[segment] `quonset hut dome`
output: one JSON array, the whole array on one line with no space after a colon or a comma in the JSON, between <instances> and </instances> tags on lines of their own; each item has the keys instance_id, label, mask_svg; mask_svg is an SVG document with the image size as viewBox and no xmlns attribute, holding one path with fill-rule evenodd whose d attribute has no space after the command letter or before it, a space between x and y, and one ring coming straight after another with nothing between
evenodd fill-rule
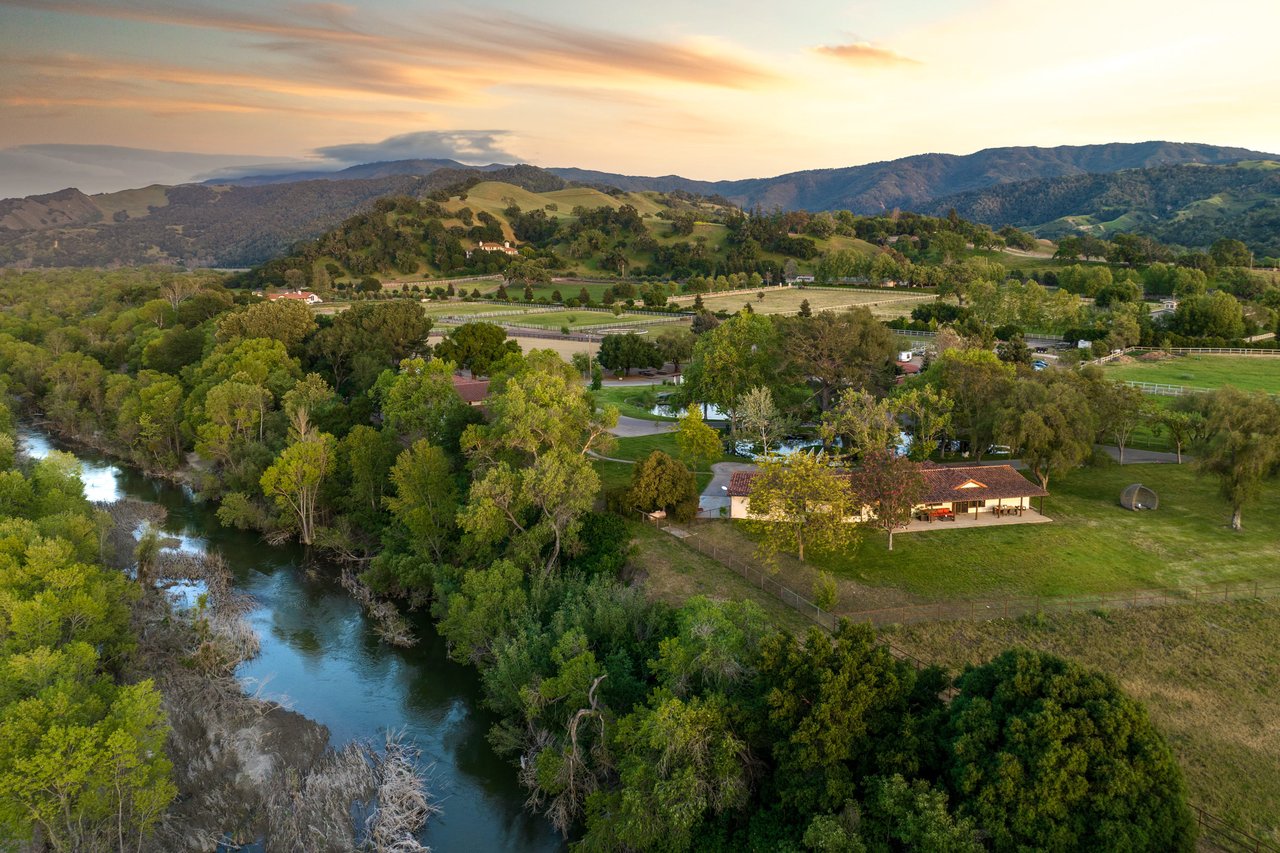
<instances>
[{"instance_id":1,"label":"quonset hut dome","mask_svg":"<svg viewBox=\"0 0 1280 853\"><path fill-rule=\"evenodd\" d=\"M1141 484L1133 484L1124 489L1120 498L1120 502L1123 507L1134 511L1145 510L1153 510L1158 508L1159 499L1156 493L1151 489Z\"/></svg>"}]
</instances>

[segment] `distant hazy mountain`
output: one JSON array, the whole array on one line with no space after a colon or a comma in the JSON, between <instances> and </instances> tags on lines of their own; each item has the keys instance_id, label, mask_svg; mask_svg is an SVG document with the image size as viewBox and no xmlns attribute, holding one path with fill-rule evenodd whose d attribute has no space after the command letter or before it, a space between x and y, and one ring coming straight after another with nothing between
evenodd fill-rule
<instances>
[{"instance_id":1,"label":"distant hazy mountain","mask_svg":"<svg viewBox=\"0 0 1280 853\"><path fill-rule=\"evenodd\" d=\"M102 145L55 144L32 144L0 149L0 196L24 196L34 193L46 193L50 187L74 186L87 193L111 192L150 184L173 185L197 180L196 176L225 169L270 168L264 165L270 158L239 155L221 155L163 151Z\"/></svg>"},{"instance_id":2,"label":"distant hazy mountain","mask_svg":"<svg viewBox=\"0 0 1280 853\"><path fill-rule=\"evenodd\" d=\"M425 176L441 169L494 171L511 168L511 165L493 164L481 166L470 166L451 159L412 159L361 164L334 171L305 171L282 173L258 174L211 178L204 183L220 185L254 186L312 180L356 180L403 176Z\"/></svg>"},{"instance_id":3,"label":"distant hazy mountain","mask_svg":"<svg viewBox=\"0 0 1280 853\"><path fill-rule=\"evenodd\" d=\"M575 169L549 169L554 173L574 182L612 185L625 190L688 191L706 195L719 194L745 207L820 210L848 209L857 213L872 214L897 208L919 210L935 199L961 192L1030 179L1115 171L1185 163L1227 163L1241 160L1270 158L1274 156L1244 149L1198 144L1155 141L1047 148L1025 147L991 148L967 155L926 154L853 167L804 171L767 178L711 182L690 180L679 176L639 177Z\"/></svg>"},{"instance_id":4,"label":"distant hazy mountain","mask_svg":"<svg viewBox=\"0 0 1280 853\"><path fill-rule=\"evenodd\" d=\"M926 154L852 167L794 172L773 177L726 181L703 181L675 175L648 177L572 168L549 168L550 172L572 182L615 187L626 191L686 191L706 195L721 195L744 207L820 210L847 209L868 215L898 208L919 209L941 196L1022 180L1190 163L1219 164L1274 156L1246 149L1199 144L1156 141L1048 148L1016 147L986 149L969 155ZM334 180L427 174L439 168L502 169L500 164L470 168L450 159L373 162L334 172L305 172L252 176L219 182L248 185L318 179Z\"/></svg>"},{"instance_id":5,"label":"distant hazy mountain","mask_svg":"<svg viewBox=\"0 0 1280 853\"><path fill-rule=\"evenodd\" d=\"M999 227L1009 223L1051 238L1085 231L1103 236L1119 231L1145 234L1161 241L1191 247L1207 247L1222 235L1242 240L1261 256L1280 257L1280 162L1273 160L1250 160L1231 165L1182 165L1130 170L1109 174L1090 174L1038 179L988 187L938 199L921 212L943 215L953 207L962 217Z\"/></svg>"},{"instance_id":6,"label":"distant hazy mountain","mask_svg":"<svg viewBox=\"0 0 1280 853\"><path fill-rule=\"evenodd\" d=\"M482 173L475 170L438 169L425 176L402 175L358 180L310 180L252 186L190 184L173 187L161 186L90 196L72 188L46 195L0 201L0 265L73 266L105 266L173 262L202 266L239 267L261 263L288 249L294 243L323 233L379 198L398 195L425 196L432 191L457 185L478 174L535 191L547 191L565 187L564 180L534 167L520 166Z\"/></svg>"},{"instance_id":7,"label":"distant hazy mountain","mask_svg":"<svg viewBox=\"0 0 1280 853\"><path fill-rule=\"evenodd\" d=\"M133 264L166 260L229 266L259 263L299 240L320 234L380 196L399 194L421 195L480 174L536 191L556 190L567 181L634 191L681 191L722 196L741 206L771 209L848 209L869 215L898 208L926 212L945 204L967 205L961 212L983 221L1041 225L1061 216L1093 213L1083 202L1067 211L1091 192L1104 197L1102 179L1115 172L1125 176L1162 167L1280 159L1245 149L1185 143L1149 142L1049 148L995 148L968 155L927 154L849 168L803 171L770 178L709 182L675 176L643 177L567 168L545 170L530 166L466 167L451 159L399 160L358 165L336 172L291 171L173 187L155 186L91 197L75 189L0 202L0 264L77 265ZM1069 179L1071 204L1022 213L1051 183L1005 195L988 191L1006 185ZM1271 220L1260 214L1249 221L1251 229L1262 231ZM1160 232L1169 239L1194 246L1181 231ZM1140 211L1158 218L1177 208L1167 206ZM1272 198L1268 183L1253 201ZM1136 178L1117 177L1114 186L1129 186ZM1243 219L1218 224L1240 225Z\"/></svg>"}]
</instances>

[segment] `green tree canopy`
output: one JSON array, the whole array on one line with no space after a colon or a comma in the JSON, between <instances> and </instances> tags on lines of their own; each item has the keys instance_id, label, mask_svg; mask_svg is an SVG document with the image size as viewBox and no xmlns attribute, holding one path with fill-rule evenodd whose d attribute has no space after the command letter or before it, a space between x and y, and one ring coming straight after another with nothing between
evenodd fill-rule
<instances>
[{"instance_id":1,"label":"green tree canopy","mask_svg":"<svg viewBox=\"0 0 1280 853\"><path fill-rule=\"evenodd\" d=\"M686 466L660 450L655 450L635 465L627 494L627 501L633 509L644 512L662 511L679 520L688 521L696 514L698 505L698 492L695 477Z\"/></svg>"},{"instance_id":2,"label":"green tree canopy","mask_svg":"<svg viewBox=\"0 0 1280 853\"><path fill-rule=\"evenodd\" d=\"M434 354L439 360L451 362L461 369L470 370L475 376L488 376L492 367L508 354L517 354L521 351L518 343L508 339L505 330L495 324L473 321L458 326L439 343L435 345Z\"/></svg>"},{"instance_id":3,"label":"green tree canopy","mask_svg":"<svg viewBox=\"0 0 1280 853\"><path fill-rule=\"evenodd\" d=\"M959 693L948 709L947 733L951 763L950 778L962 815L972 816L989 835L995 851L1117 849L1184 852L1194 849L1195 832L1180 771L1168 747L1143 710L1108 677L1045 653L1014 649L964 674L957 683Z\"/></svg>"}]
</instances>

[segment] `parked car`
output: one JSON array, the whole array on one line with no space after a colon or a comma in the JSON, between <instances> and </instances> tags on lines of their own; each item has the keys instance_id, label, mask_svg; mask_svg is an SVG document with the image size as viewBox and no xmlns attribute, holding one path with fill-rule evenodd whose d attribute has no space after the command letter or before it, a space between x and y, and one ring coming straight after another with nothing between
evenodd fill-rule
<instances>
[{"instance_id":1,"label":"parked car","mask_svg":"<svg viewBox=\"0 0 1280 853\"><path fill-rule=\"evenodd\" d=\"M1043 360L1038 359L1034 361L1033 360L1032 365L1033 369L1038 371L1046 369L1048 366L1047 362Z\"/></svg>"},{"instance_id":2,"label":"parked car","mask_svg":"<svg viewBox=\"0 0 1280 853\"><path fill-rule=\"evenodd\" d=\"M1035 353L1039 354L1048 352L1048 348L1044 346L1037 346L1033 349Z\"/></svg>"}]
</instances>

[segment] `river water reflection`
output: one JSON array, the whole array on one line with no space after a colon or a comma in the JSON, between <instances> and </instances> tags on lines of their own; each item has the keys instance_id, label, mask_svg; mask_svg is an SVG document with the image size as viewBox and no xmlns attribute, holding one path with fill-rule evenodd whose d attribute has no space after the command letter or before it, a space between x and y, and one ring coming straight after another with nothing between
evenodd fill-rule
<instances>
[{"instance_id":1,"label":"river water reflection","mask_svg":"<svg viewBox=\"0 0 1280 853\"><path fill-rule=\"evenodd\" d=\"M195 500L188 490L78 450L87 497L98 502L128 497L160 503L169 511L165 532L180 539L183 549L219 551L234 573L238 587L258 602L249 618L261 637L261 654L237 671L247 690L255 691L329 727L335 748L359 738L379 743L387 730L400 731L421 750L431 791L445 811L430 822L421 839L436 851L552 851L564 846L546 821L525 813L514 767L494 754L484 737L496 718L482 708L477 672L447 659L444 643L426 618L417 619L414 626L421 642L413 649L399 650L380 643L360 609L335 582L313 579L303 570L304 552L297 546L268 546L255 534L220 527L212 508ZM28 454L39 459L55 447L47 435L25 428L18 438Z\"/></svg>"}]
</instances>

